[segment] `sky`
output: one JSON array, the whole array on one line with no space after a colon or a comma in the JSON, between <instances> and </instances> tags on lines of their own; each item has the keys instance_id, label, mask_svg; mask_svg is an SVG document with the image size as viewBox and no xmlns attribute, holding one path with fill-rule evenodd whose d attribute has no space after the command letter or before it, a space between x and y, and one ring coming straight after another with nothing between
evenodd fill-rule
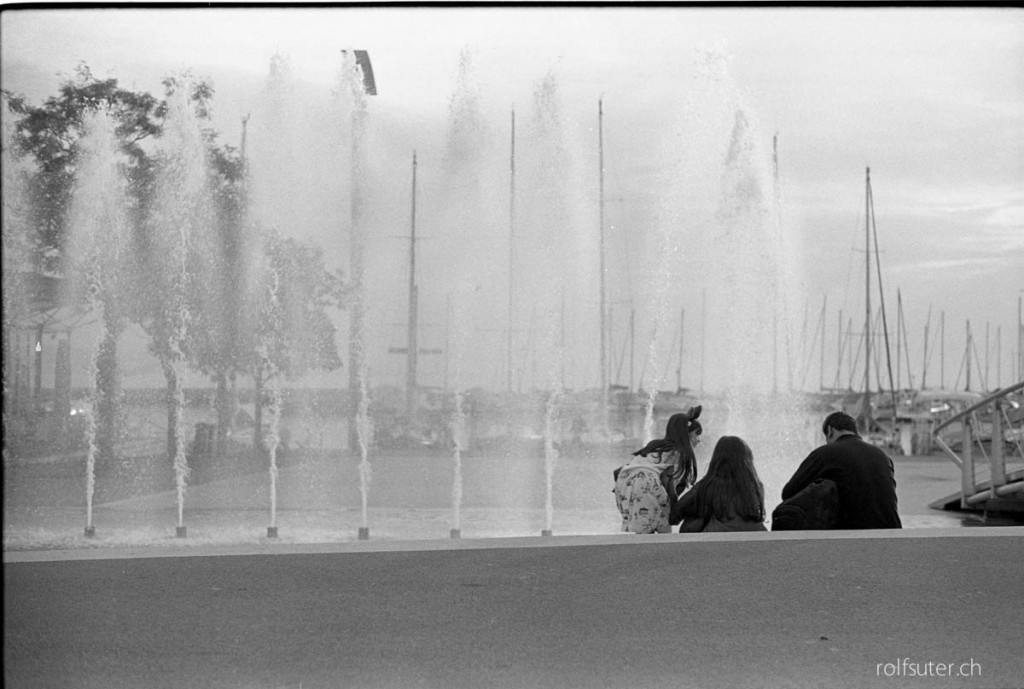
<instances>
[{"instance_id":1,"label":"sky","mask_svg":"<svg viewBox=\"0 0 1024 689\"><path fill-rule=\"evenodd\" d=\"M852 319L855 330L863 330L865 171L869 168L889 326L897 326L897 293L903 309L907 351L900 354L904 387L908 371L962 387L967 320L975 336L976 366L986 370L989 389L1012 383L1017 369L1019 303L1024 284L1024 11L987 8L610 8L593 5L558 8L498 7L456 8L121 8L6 11L0 17L0 78L3 88L42 101L83 61L95 75L159 95L161 77L187 69L215 84L214 119L226 141L238 141L243 115L260 111L270 59L283 54L308 91L324 102L336 85L340 49L368 50L379 91L370 104L373 181L371 220L408 235L409 154L418 151L424 236L438 235L451 210L443 188L455 178L441 164L458 94L474 94L483 140L498 162L480 176L507 186L509 110L519 118L523 175L529 175L530 133L545 112L554 113L565 158L532 171L561 197L528 206L532 181L522 178L522 223L560 217L559 235L520 235L521 260L546 273L580 274L557 284L534 280L539 296L522 293L515 322L524 332L545 319L528 312L529 302L555 313L551 293L561 291L561 314L547 323L548 336L559 330L572 388L594 384L593 309L584 283L595 275L596 258L589 232L597 221L597 100L601 100L613 382L645 375L663 387L695 387L719 370L696 363L700 352L713 352L727 335L707 325L706 294L724 264L759 273L758 263L740 262L726 229L700 229L722 206L723 161L737 140L753 150L746 165L777 202L764 201L783 235L773 285L786 283L787 337L766 335L764 321L757 322L764 348L785 338L792 357L773 357L807 388L853 378L838 360L837 322ZM501 305L506 271L491 245L478 262L468 259L470 249L439 238L432 249L425 239L421 263L422 345L440 346L441 326L467 292L483 294L493 321L488 336L476 317L461 333L490 356L464 355L483 383L500 386ZM402 343L406 265L401 243L394 238L374 266L380 337ZM639 339L659 344L629 358L639 373L627 374L625 320L630 307L640 311ZM314 232L304 237L325 247L328 261L344 267L344 250L336 239ZM401 362L383 353L375 364L378 379L401 383ZM483 191L479 203L492 206L488 222L502 224L506 201ZM423 365L424 383L439 385L455 374L436 363ZM824 367L811 345L821 311L826 312ZM525 381L537 361L524 352L515 367ZM771 234L744 234L744 244L777 243ZM687 369L672 360L681 329ZM470 77L459 82L459 65L472 57ZM750 322L764 307L732 314ZM449 280L455 255L464 281ZM739 110L750 127L736 135ZM522 334L516 344L525 352L534 345ZM941 345L936 339L941 317L947 330ZM926 323L932 357L924 357ZM523 286L534 275L523 267Z\"/></svg>"}]
</instances>

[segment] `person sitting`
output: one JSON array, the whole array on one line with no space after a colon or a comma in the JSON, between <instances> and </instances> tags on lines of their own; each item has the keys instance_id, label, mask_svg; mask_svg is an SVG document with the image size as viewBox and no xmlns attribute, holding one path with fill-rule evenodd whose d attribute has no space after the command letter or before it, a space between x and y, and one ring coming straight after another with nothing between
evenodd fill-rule
<instances>
[{"instance_id":1,"label":"person sitting","mask_svg":"<svg viewBox=\"0 0 1024 689\"><path fill-rule=\"evenodd\" d=\"M864 441L859 434L853 417L841 411L827 415L821 427L827 443L813 450L801 464L782 491L782 499L787 500L818 479L828 479L836 484L838 496L838 508L834 529L858 529L903 528L897 507L896 485L893 461L883 450Z\"/></svg>"},{"instance_id":2,"label":"person sitting","mask_svg":"<svg viewBox=\"0 0 1024 689\"><path fill-rule=\"evenodd\" d=\"M764 487L754 467L752 451L745 441L735 436L723 436L715 445L706 475L680 498L670 519L675 523L682 519L681 532L765 531Z\"/></svg>"},{"instance_id":3,"label":"person sitting","mask_svg":"<svg viewBox=\"0 0 1024 689\"><path fill-rule=\"evenodd\" d=\"M680 493L693 484L697 471L693 448L698 442L703 429L697 418L702 410L699 405L685 412L672 415L668 421L664 438L653 440L633 454L634 459L614 471L616 503L622 517L621 530L634 533L671 533L670 514Z\"/></svg>"}]
</instances>

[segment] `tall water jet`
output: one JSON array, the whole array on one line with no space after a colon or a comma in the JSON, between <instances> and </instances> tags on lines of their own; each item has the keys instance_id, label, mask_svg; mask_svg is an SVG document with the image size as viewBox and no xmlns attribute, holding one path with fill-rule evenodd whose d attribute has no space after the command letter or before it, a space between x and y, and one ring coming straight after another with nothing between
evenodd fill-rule
<instances>
[{"instance_id":1,"label":"tall water jet","mask_svg":"<svg viewBox=\"0 0 1024 689\"><path fill-rule=\"evenodd\" d=\"M462 454L466 429L466 415L463 409L463 391L457 386L453 394L453 409L449 427L452 443L453 476L452 487L452 523L450 534L452 538L461 538L461 513L463 497Z\"/></svg>"},{"instance_id":2,"label":"tall water jet","mask_svg":"<svg viewBox=\"0 0 1024 689\"><path fill-rule=\"evenodd\" d=\"M532 118L524 147L526 182L523 186L524 209L522 227L523 238L529 250L523 251L524 295L533 308L529 327L533 364L530 378L536 387L545 391L542 404L542 430L545 477L545 526L541 535L552 535L554 510L553 502L555 469L559 454L555 443L559 435L559 419L566 381L565 338L566 318L565 303L568 293L575 299L579 286L564 267L573 264L580 253L573 227L573 188L580 186L575 178L576 171L567 141L567 126L559 82L554 72L550 70L535 87Z\"/></svg>"},{"instance_id":3,"label":"tall water jet","mask_svg":"<svg viewBox=\"0 0 1024 689\"><path fill-rule=\"evenodd\" d=\"M364 201L362 182L367 171L364 147L367 112L367 76L353 53L345 52L343 58L341 96L346 99L351 120L350 237L350 275L353 297L350 307L350 403L353 407L354 435L359 454L359 468L361 507L361 523L358 534L359 540L369 539L368 507L371 472L369 449L373 436L373 423L368 411L370 403L367 376L365 316L366 306L365 268L366 236L362 205Z\"/></svg>"},{"instance_id":4,"label":"tall water jet","mask_svg":"<svg viewBox=\"0 0 1024 689\"><path fill-rule=\"evenodd\" d=\"M263 266L261 271L262 285L257 331L256 361L256 375L258 380L256 404L263 406L264 392L269 399L269 421L267 433L260 438L265 445L268 459L270 510L270 524L267 531L268 537L274 538L278 536L277 513L277 482L279 477L277 458L280 435L281 401L280 378L278 366L270 352L274 341L280 337L283 326L283 315L279 298L280 278L278 271L269 258L270 251L265 249Z\"/></svg>"},{"instance_id":5,"label":"tall water jet","mask_svg":"<svg viewBox=\"0 0 1024 689\"><path fill-rule=\"evenodd\" d=\"M481 109L479 88L473 68L474 53L466 48L460 54L454 86L449 99L444 148L441 160L444 184L433 190L431 196L439 199L437 217L444 230L434 243L440 247L437 253L461 268L457 271L446 271L435 276L436 288L447 293L449 304L449 332L446 356L452 371L451 384L452 406L448 425L452 445L451 538L460 538L463 495L463 451L468 448L469 438L465 408L466 370L480 367L480 348L464 346L466 342L473 340L480 305L497 300L491 289L495 281L487 278L493 267L486 259L488 252L481 247L479 228L498 223L493 210L497 203L488 199L486 166L489 147L489 132ZM480 260L471 260L474 255Z\"/></svg>"},{"instance_id":6,"label":"tall water jet","mask_svg":"<svg viewBox=\"0 0 1024 689\"><path fill-rule=\"evenodd\" d=\"M665 381L660 364L666 355L662 351L661 333L670 332L669 320L679 302L680 268L678 257L680 241L673 233L675 226L663 221L658 226L653 268L644 273L644 280L652 303L645 309L651 316L651 337L648 343L646 358L642 368L640 385L643 395L644 420L643 424L644 444L654 438L655 431L655 408L659 393Z\"/></svg>"},{"instance_id":7,"label":"tall water jet","mask_svg":"<svg viewBox=\"0 0 1024 689\"><path fill-rule=\"evenodd\" d=\"M150 267L158 293L153 296L159 312L150 328L152 349L156 352L167 382L168 400L168 451L173 465L177 510L176 536L187 536L184 520L184 503L190 470L186 450L186 437L183 423L184 395L182 380L188 333L196 315L189 310L190 290L196 287L196 277L206 268L201 264L210 258L209 253L199 250L200 242L211 234L212 220L208 186L206 145L191 94L192 85L186 74L169 95L162 159L155 186L157 192L150 221Z\"/></svg>"},{"instance_id":8,"label":"tall water jet","mask_svg":"<svg viewBox=\"0 0 1024 689\"><path fill-rule=\"evenodd\" d=\"M716 371L730 433L748 438L769 496L781 490L781 484L805 452L807 411L788 383L779 382L781 357L777 346L778 330L789 331L795 281L792 277L799 268L789 239L780 223L767 158L759 143L760 136L750 115L743 109L736 109L729 145L723 163L720 201L709 237L716 254L725 257L708 276L708 340L714 343L708 364Z\"/></svg>"},{"instance_id":9,"label":"tall water jet","mask_svg":"<svg viewBox=\"0 0 1024 689\"><path fill-rule=\"evenodd\" d=\"M131 241L128 208L127 182L122 167L124 162L115 132L117 121L103 109L87 116L84 123L85 134L80 142L82 156L70 213L67 266L69 277L65 300L74 300L74 294L84 292L92 306L102 311L103 333L91 360L90 377L92 384L86 443L86 535L94 535L93 508L97 455L102 447L97 438L97 417L101 409L112 406L115 401L104 398L116 393L109 381L116 380L116 345L126 321L124 301L128 292L126 284L131 269L126 260ZM113 444L101 443L105 455L112 454ZM113 456L104 456L108 465L114 461Z\"/></svg>"},{"instance_id":10,"label":"tall water jet","mask_svg":"<svg viewBox=\"0 0 1024 689\"><path fill-rule=\"evenodd\" d=\"M468 338L467 314L478 286L468 282L463 282L455 288L454 294L449 297L449 326L452 334L448 342L448 354L452 368L452 407L448 427L451 441L452 461L452 522L450 534L451 538L461 538L461 514L463 498L463 478L462 453L469 445L468 439L467 418L464 407L464 391L463 372L466 350L465 343Z\"/></svg>"},{"instance_id":11,"label":"tall water jet","mask_svg":"<svg viewBox=\"0 0 1024 689\"><path fill-rule=\"evenodd\" d=\"M459 384L466 389L472 381L465 373L485 371L495 390L506 390L507 360L506 341L507 321L498 317L498 305L507 303L506 282L496 278L509 270L507 257L508 189L493 169L504 152L496 149L497 137L483 110L473 51L466 49L460 53L455 80L448 102L439 179L430 187L432 177L425 177L425 198L434 205L428 210L437 230L424 245L424 265L436 294L451 294L453 311L452 340L457 345L462 340L475 337L486 338L487 347L459 347L450 354L449 359L462 376ZM458 266L457 270L431 270L435 266ZM500 238L501 249L494 248Z\"/></svg>"},{"instance_id":12,"label":"tall water jet","mask_svg":"<svg viewBox=\"0 0 1024 689\"><path fill-rule=\"evenodd\" d=\"M559 454L555 445L557 417L560 398L563 394L557 389L549 393L545 405L544 426L545 492L545 527L542 531L542 536L551 536L553 532L554 508L554 471Z\"/></svg>"}]
</instances>

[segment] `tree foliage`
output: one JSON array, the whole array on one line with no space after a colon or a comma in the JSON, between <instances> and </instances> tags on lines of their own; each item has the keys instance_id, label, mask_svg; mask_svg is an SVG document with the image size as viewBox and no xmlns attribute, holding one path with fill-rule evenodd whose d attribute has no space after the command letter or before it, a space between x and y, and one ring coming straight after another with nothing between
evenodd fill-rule
<instances>
[{"instance_id":1,"label":"tree foliage","mask_svg":"<svg viewBox=\"0 0 1024 689\"><path fill-rule=\"evenodd\" d=\"M59 277L67 271L71 213L82 167L83 143L92 113L104 111L113 119L127 194L125 209L130 229L125 250L133 258L124 275L133 298L124 305L123 318L141 324L151 336L150 348L163 362L169 352L193 369L222 383L228 376L257 374L261 356L271 357L276 370L292 380L313 369L332 370L342 366L328 309L345 307L346 286L342 274L325 269L322 250L283 236L293 228L262 232L255 218L249 217L244 152L222 142L210 121L215 92L211 84L186 74L165 78L163 98L123 88L116 79L98 79L83 62L54 95L35 106L18 94L2 92L12 119L12 153L34 163L25 180L27 247L35 272ZM184 205L164 196L183 164L172 133L174 99L186 101L201 131L203 155L183 165L201 167L203 204L190 197ZM170 278L168 250L183 223L193 223L182 246L180 280ZM103 345L109 357L102 374L116 381L116 351L109 341ZM169 300L172 290L181 297Z\"/></svg>"},{"instance_id":2,"label":"tree foliage","mask_svg":"<svg viewBox=\"0 0 1024 689\"><path fill-rule=\"evenodd\" d=\"M16 155L29 157L36 163L36 171L28 177L27 192L29 199L33 263L37 271L49 274L60 274L63 269L62 260L72 193L81 153L80 143L84 135L87 114L106 108L118 122L116 132L128 162L125 169L133 195L133 215L143 212L146 198L151 191L152 160L144 148L145 141L160 135L166 105L151 95L122 88L114 78L98 80L84 63L76 68L75 77L61 85L58 94L47 99L41 105L31 105L21 96L5 92L9 110L15 117L12 143Z\"/></svg>"}]
</instances>

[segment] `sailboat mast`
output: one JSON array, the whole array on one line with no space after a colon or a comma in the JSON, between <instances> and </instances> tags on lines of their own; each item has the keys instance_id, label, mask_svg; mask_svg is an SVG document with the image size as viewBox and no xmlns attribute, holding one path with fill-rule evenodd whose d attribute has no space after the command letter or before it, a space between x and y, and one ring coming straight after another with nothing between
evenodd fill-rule
<instances>
[{"instance_id":1,"label":"sailboat mast","mask_svg":"<svg viewBox=\"0 0 1024 689\"><path fill-rule=\"evenodd\" d=\"M701 335L700 358L701 359L699 380L700 386L700 392L703 394L705 381L705 362L706 340L706 289L702 289L701 328Z\"/></svg>"},{"instance_id":2,"label":"sailboat mast","mask_svg":"<svg viewBox=\"0 0 1024 689\"><path fill-rule=\"evenodd\" d=\"M945 389L945 378L944 374L945 368L945 318L944 309L940 313L940 389Z\"/></svg>"},{"instance_id":3,"label":"sailboat mast","mask_svg":"<svg viewBox=\"0 0 1024 689\"><path fill-rule=\"evenodd\" d=\"M515 129L515 113L513 108L511 114L510 180L509 233L509 268L507 342L506 381L506 393L511 396L513 384L512 380L513 338L513 317L515 284L514 280L515 266Z\"/></svg>"},{"instance_id":4,"label":"sailboat mast","mask_svg":"<svg viewBox=\"0 0 1024 689\"><path fill-rule=\"evenodd\" d=\"M921 389L924 390L927 388L926 381L926 377L929 360L928 355L929 339L930 321L932 310L932 305L929 303L929 309L925 326L924 327L924 349L922 358L923 362L921 384Z\"/></svg>"},{"instance_id":5,"label":"sailboat mast","mask_svg":"<svg viewBox=\"0 0 1024 689\"><path fill-rule=\"evenodd\" d=\"M871 338L870 334L871 320L871 290L870 286L871 278L870 208L871 202L870 169L868 166L866 174L865 215L866 220L865 237L865 272L866 278L865 289L866 302L864 338L865 346L865 364L864 383L863 416L864 432L870 431L870 418L871 414L870 399L870 358Z\"/></svg>"},{"instance_id":6,"label":"sailboat mast","mask_svg":"<svg viewBox=\"0 0 1024 689\"><path fill-rule=\"evenodd\" d=\"M819 375L819 392L824 390L825 349L826 332L827 322L826 324L827 312L827 293L823 299L823 304L821 312L820 321L822 325L821 331L820 348Z\"/></svg>"},{"instance_id":7,"label":"sailboat mast","mask_svg":"<svg viewBox=\"0 0 1024 689\"><path fill-rule=\"evenodd\" d=\"M629 387L630 391L634 391L635 371L635 318L636 312L631 302L630 307L629 334L630 340L630 355L629 378Z\"/></svg>"},{"instance_id":8,"label":"sailboat mast","mask_svg":"<svg viewBox=\"0 0 1024 689\"><path fill-rule=\"evenodd\" d=\"M896 359L896 389L900 389L902 381L901 376L902 373L900 356L902 351L902 341L903 313L901 296L901 292L898 288L897 293L897 315L896 338L896 348L897 352Z\"/></svg>"},{"instance_id":9,"label":"sailboat mast","mask_svg":"<svg viewBox=\"0 0 1024 689\"><path fill-rule=\"evenodd\" d=\"M605 275L606 267L605 263L604 176L603 135L603 103L599 98L598 107L599 167L599 267L600 293L599 297L600 319L600 379L602 410L602 418L607 408L607 379L606 304Z\"/></svg>"},{"instance_id":10,"label":"sailboat mast","mask_svg":"<svg viewBox=\"0 0 1024 689\"><path fill-rule=\"evenodd\" d=\"M603 117L603 104L600 98L598 104L599 174L599 266L600 350L600 423L602 431L607 430L608 396L607 365L606 283L605 244L604 189Z\"/></svg>"},{"instance_id":11,"label":"sailboat mast","mask_svg":"<svg viewBox=\"0 0 1024 689\"><path fill-rule=\"evenodd\" d=\"M682 379L681 375L683 362L683 351L684 349L683 340L685 332L685 308L681 309L680 332L677 375L677 392L682 391Z\"/></svg>"},{"instance_id":12,"label":"sailboat mast","mask_svg":"<svg viewBox=\"0 0 1024 689\"><path fill-rule=\"evenodd\" d=\"M416 185L417 158L414 150L412 164L411 223L409 257L409 293L408 324L407 379L406 383L407 401L407 411L411 419L415 411L416 401L418 343L417 339L418 309L418 298L416 280Z\"/></svg>"}]
</instances>

